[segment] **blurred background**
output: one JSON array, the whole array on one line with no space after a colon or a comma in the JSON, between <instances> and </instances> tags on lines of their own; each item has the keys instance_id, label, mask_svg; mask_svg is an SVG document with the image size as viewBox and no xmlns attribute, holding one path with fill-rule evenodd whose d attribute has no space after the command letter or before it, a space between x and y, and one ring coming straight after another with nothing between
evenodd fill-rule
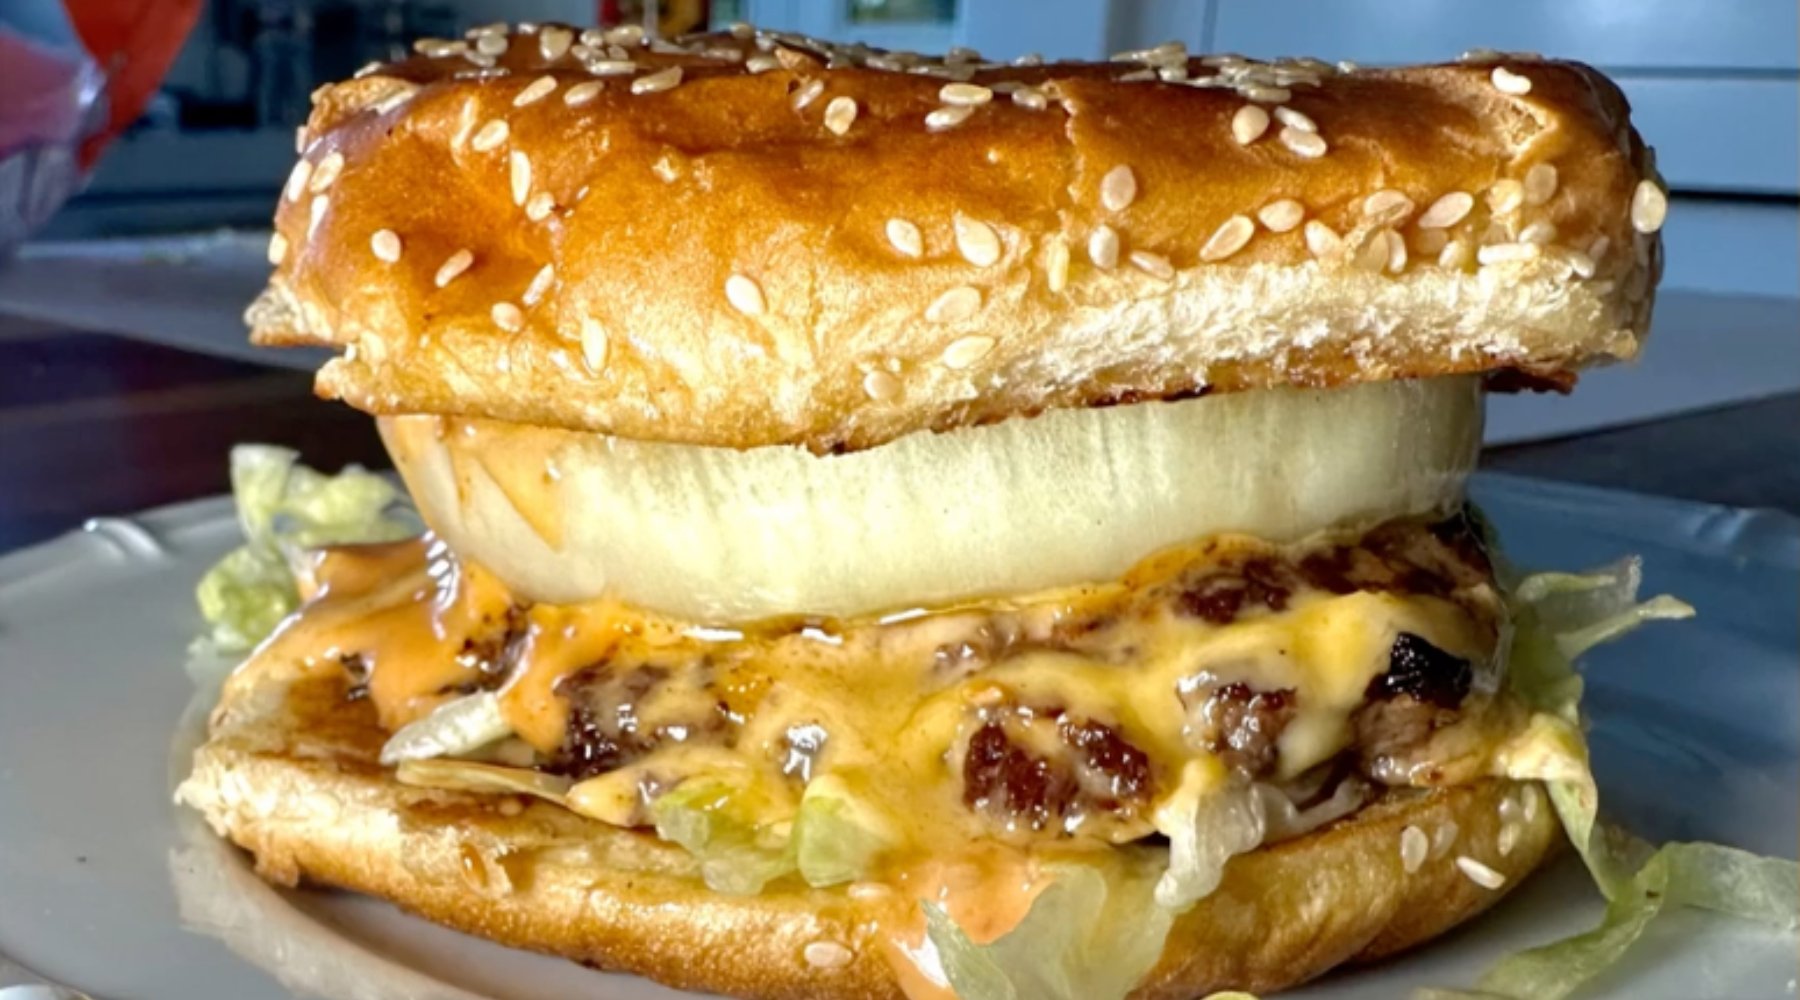
<instances>
[{"instance_id":1,"label":"blurred background","mask_svg":"<svg viewBox=\"0 0 1800 1000\"><path fill-rule=\"evenodd\" d=\"M66 527L72 517L201 493L222 485L224 444L255 435L310 447L315 461L381 460L364 420L304 399L304 377L263 366L311 367L317 356L249 350L239 315L265 276L266 225L314 87L406 50L411 40L498 20L641 24L666 35L741 21L892 48L934 51L962 44L999 59L1028 53L1088 59L1177 38L1196 51L1233 51L1260 57L1304 54L1371 64L1446 60L1476 46L1590 61L1621 82L1674 196L1666 230L1668 265L1652 348L1641 365L1595 373L1573 397L1495 400L1490 435L1498 460L1537 473L1800 511L1800 14L1791 0L882 0L0 0L0 248L26 241L0 268L0 456L13 449L0 493L0 549ZM74 466L104 460L132 463L143 490L82 494ZM1650 426L1659 436L1608 459L1603 431ZM1686 446L1680 427L1705 454L1651 468L1643 455ZM105 434L78 414L139 414ZM1579 462L1540 443L1587 436ZM1701 411L1714 417L1700 426L1679 419Z\"/></svg>"}]
</instances>

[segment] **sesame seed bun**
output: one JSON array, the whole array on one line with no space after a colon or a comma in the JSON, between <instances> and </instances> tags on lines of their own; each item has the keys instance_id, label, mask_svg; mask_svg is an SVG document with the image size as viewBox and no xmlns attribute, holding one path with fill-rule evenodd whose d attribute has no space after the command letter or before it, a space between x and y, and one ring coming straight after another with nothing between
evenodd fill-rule
<instances>
[{"instance_id":1,"label":"sesame seed bun","mask_svg":"<svg viewBox=\"0 0 1800 1000\"><path fill-rule=\"evenodd\" d=\"M744 30L662 44L550 26L419 45L419 56L320 90L276 220L271 285L248 315L259 344L327 344L344 350L319 373L319 392L373 412L459 414L659 440L738 448L791 442L824 451L872 446L908 433L1067 407L1219 391L1490 371L1567 385L1582 364L1634 355L1649 321L1666 197L1617 87L1586 65L1491 53L1450 65L1347 70L1310 60L1262 64L1162 47L1103 64L994 65L964 53L944 63Z\"/></svg>"},{"instance_id":2,"label":"sesame seed bun","mask_svg":"<svg viewBox=\"0 0 1800 1000\"><path fill-rule=\"evenodd\" d=\"M342 672L306 672L264 660L229 685L177 800L200 809L215 830L253 853L258 872L275 883L337 886L381 897L432 920L503 943L646 976L677 987L763 1000L901 997L897 974L874 928L913 920L917 904L895 892L865 893L777 884L754 896L726 896L707 890L687 853L648 834L622 830L533 799L418 789L402 785L376 759L385 736L368 701L348 701ZM1344 821L1232 860L1220 888L1178 920L1157 966L1132 997L1180 1000L1227 988L1269 992L1307 980L1342 964L1368 961L1412 947L1483 911L1540 864L1561 841L1551 808L1524 809L1503 824L1501 804L1521 794L1519 784L1492 780L1428 792L1389 791Z\"/></svg>"}]
</instances>

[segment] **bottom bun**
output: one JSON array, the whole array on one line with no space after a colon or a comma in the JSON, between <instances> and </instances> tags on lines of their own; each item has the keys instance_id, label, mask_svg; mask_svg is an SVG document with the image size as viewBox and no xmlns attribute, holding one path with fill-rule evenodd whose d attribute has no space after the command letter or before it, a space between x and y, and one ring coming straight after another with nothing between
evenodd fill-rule
<instances>
[{"instance_id":1,"label":"bottom bun","mask_svg":"<svg viewBox=\"0 0 1800 1000\"><path fill-rule=\"evenodd\" d=\"M679 988L768 1000L902 997L901 983L875 927L912 925L918 904L892 893L776 886L757 896L726 896L707 890L687 853L654 837L589 820L544 801L408 787L375 762L385 737L368 702L347 700L347 680L338 672L306 673L258 663L256 675L234 677L177 799L202 811L214 829L254 854L259 875L278 884L316 883L376 895L439 923L501 942L651 978ZM1338 965L1381 958L1431 938L1488 907L1538 865L1561 841L1551 809L1513 809L1507 851L1501 851L1502 804L1542 790L1495 780L1434 791L1390 791L1342 822L1233 860L1219 889L1176 922L1159 963L1133 997L1181 1000L1228 988L1268 993L1310 979ZM1409 825L1437 844L1414 873L1406 872L1399 844ZM1459 868L1457 858L1472 858L1506 878L1500 889L1483 888Z\"/></svg>"}]
</instances>

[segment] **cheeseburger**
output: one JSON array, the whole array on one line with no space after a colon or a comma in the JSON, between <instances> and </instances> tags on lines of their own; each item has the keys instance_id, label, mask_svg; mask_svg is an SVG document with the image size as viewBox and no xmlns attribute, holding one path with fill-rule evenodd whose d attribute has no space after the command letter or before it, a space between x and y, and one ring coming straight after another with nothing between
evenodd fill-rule
<instances>
[{"instance_id":1,"label":"cheeseburger","mask_svg":"<svg viewBox=\"0 0 1800 1000\"><path fill-rule=\"evenodd\" d=\"M1617 87L1585 65L1487 52L1451 64L1397 68L1191 55L1177 42L1095 63L993 62L965 49L931 58L745 28L673 41L547 25L482 28L319 91L276 216L270 285L248 314L256 343L334 347L317 390L372 414L429 532L416 540L315 550L297 565L303 605L232 674L180 797L251 854L264 877L368 892L462 931L691 989L746 997L1189 998L1224 989L1270 991L1412 947L1479 913L1528 876L1562 838L1540 781L1586 765L1577 729L1524 695L1508 667L1519 636L1506 574L1463 490L1481 441L1483 392L1570 386L1584 364L1635 355L1650 319L1666 197Z\"/></svg>"}]
</instances>

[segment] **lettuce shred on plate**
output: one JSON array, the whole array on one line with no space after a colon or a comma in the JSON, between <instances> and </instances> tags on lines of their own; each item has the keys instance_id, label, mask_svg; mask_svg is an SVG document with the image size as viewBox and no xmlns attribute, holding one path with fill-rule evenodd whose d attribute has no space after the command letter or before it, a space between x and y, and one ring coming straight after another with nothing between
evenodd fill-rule
<instances>
[{"instance_id":1,"label":"lettuce shred on plate","mask_svg":"<svg viewBox=\"0 0 1800 1000\"><path fill-rule=\"evenodd\" d=\"M400 491L386 478L353 466L331 476L297 463L297 452L276 446L249 444L234 447L231 454L231 482L245 544L227 554L206 573L197 587L197 600L208 629L196 642L196 652L224 654L243 653L265 638L298 604L292 561L303 551L323 545L391 541L418 534L419 528Z\"/></svg>"},{"instance_id":2,"label":"lettuce shred on plate","mask_svg":"<svg viewBox=\"0 0 1800 1000\"><path fill-rule=\"evenodd\" d=\"M1587 933L1507 957L1482 976L1474 991L1427 991L1432 998L1560 1000L1620 959L1658 914L1670 906L1691 906L1791 929L1800 924L1800 866L1704 842L1655 847L1598 821L1598 794L1588 761L1579 708L1582 685L1573 658L1650 620L1688 617L1693 609L1669 596L1639 602L1640 563L1628 559L1586 574L1548 573L1519 577L1507 587L1514 626L1509 683L1534 708L1533 722L1505 759L1510 778L1545 781L1560 821L1608 902L1603 923ZM1176 918L1215 889L1231 856L1254 847L1264 822L1251 797L1180 795L1156 817L1173 850L1130 849L1108 868L1071 862L1051 865L1052 880L1013 930L986 944L976 944L943 908L923 901L929 943L952 987L965 1000L1119 1000L1153 969ZM220 560L199 583L197 595L208 629L196 649L238 654L264 639L299 604L292 568L297 555L316 546L396 540L418 533L417 519L390 480L351 466L333 477L300 465L288 448L248 444L233 449L231 478L246 543ZM812 885L833 885L863 875L887 843L882 831L864 823L852 797L826 784L807 792L791 825L758 823L757 789L733 780L686 780L652 805L658 833L693 852L715 891L753 894L769 881L798 871ZM451 759L421 759L493 740L490 705L452 703L454 711L389 746L403 781L422 785L501 789L562 801L570 783L540 772ZM1198 792L1211 781L1198 771L1182 783Z\"/></svg>"},{"instance_id":3,"label":"lettuce shred on plate","mask_svg":"<svg viewBox=\"0 0 1800 1000\"><path fill-rule=\"evenodd\" d=\"M1509 777L1545 781L1565 830L1609 902L1603 922L1590 932L1505 958L1481 977L1474 992L1428 991L1431 997L1491 1000L1561 1000L1618 960L1659 913L1669 906L1693 906L1789 929L1800 923L1800 866L1714 844L1676 842L1656 849L1622 831L1597 823L1598 795L1588 761L1578 706L1583 684L1571 661L1593 646L1619 637L1648 620L1688 617L1693 609L1669 596L1638 602L1639 562L1629 559L1587 574L1548 573L1523 577L1508 589L1515 630L1509 681L1535 710L1532 726L1509 759ZM1067 865L1015 929L986 945L975 944L941 909L925 903L930 939L951 985L964 1000L1118 1000L1153 966L1175 917L1215 886L1230 846L1171 859L1167 872L1144 879L1105 879L1093 870ZM1193 810L1194 837L1168 831L1172 845L1190 844L1248 824L1236 809Z\"/></svg>"}]
</instances>

